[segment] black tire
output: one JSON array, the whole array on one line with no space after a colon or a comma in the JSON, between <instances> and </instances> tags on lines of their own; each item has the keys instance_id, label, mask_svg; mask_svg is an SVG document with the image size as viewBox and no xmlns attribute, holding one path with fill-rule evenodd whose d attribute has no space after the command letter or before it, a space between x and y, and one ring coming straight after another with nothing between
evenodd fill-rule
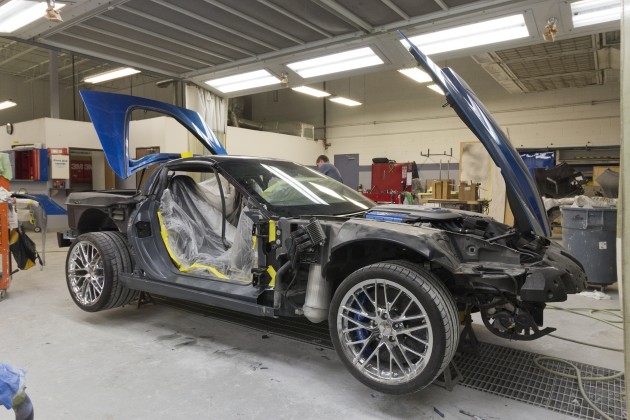
<instances>
[{"instance_id":1,"label":"black tire","mask_svg":"<svg viewBox=\"0 0 630 420\"><path fill-rule=\"evenodd\" d=\"M340 284L332 299L329 315L329 322L332 340L337 353L352 375L365 385L380 392L399 395L419 391L433 382L450 363L456 351L459 339L459 323L457 307L451 294L444 284L435 274L421 266L404 261L391 261L370 265L355 271ZM387 373L387 363L383 369L380 359L388 356L395 361L394 366ZM406 315L409 308L418 308L412 316ZM381 291L377 296L370 288ZM408 306L404 313L401 306Z\"/></svg>"},{"instance_id":2,"label":"black tire","mask_svg":"<svg viewBox=\"0 0 630 420\"><path fill-rule=\"evenodd\" d=\"M66 261L66 276L67 284L71 297L78 306L85 311L94 312L126 305L137 296L138 292L124 286L119 277L119 273L132 271L133 265L126 238L121 232L108 231L106 232L97 232L80 235L70 247ZM102 264L97 264L89 270L82 268L83 261L91 259L83 254L79 255L82 249L94 250L92 260L98 262L98 256L102 259ZM88 299L85 294L86 288L91 288L93 294L87 293L94 299ZM88 275L93 275L100 279L87 281ZM96 297L97 288L101 288L100 293ZM95 287L94 282L99 282Z\"/></svg>"}]
</instances>

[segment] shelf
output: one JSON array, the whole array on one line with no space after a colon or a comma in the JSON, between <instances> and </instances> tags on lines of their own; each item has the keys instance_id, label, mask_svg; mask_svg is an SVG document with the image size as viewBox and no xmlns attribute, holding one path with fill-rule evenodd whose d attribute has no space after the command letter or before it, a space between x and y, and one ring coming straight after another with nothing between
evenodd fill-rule
<instances>
[{"instance_id":1,"label":"shelf","mask_svg":"<svg viewBox=\"0 0 630 420\"><path fill-rule=\"evenodd\" d=\"M50 197L54 197L58 195L63 192L67 197L69 193L73 191L72 190L71 188L49 188L49 193Z\"/></svg>"}]
</instances>

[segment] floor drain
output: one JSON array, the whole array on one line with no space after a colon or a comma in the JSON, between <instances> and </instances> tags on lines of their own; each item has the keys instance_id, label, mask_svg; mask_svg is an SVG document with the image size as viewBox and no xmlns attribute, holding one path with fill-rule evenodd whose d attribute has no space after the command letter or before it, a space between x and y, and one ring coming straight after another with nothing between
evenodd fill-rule
<instances>
[{"instance_id":1,"label":"floor drain","mask_svg":"<svg viewBox=\"0 0 630 420\"><path fill-rule=\"evenodd\" d=\"M534 359L540 355L528 352L480 342L479 356L464 354L456 354L455 361L463 377L460 385L513 399L583 419L600 419L599 415L583 400L576 380L564 378L544 371L534 364ZM625 385L623 377L606 381L584 381L584 387L588 396L598 407L612 418L621 420L627 418L624 396ZM580 369L584 377L613 375L618 372L612 370L576 362L572 362ZM553 361L545 361L544 366L563 373L574 374L573 370L564 364Z\"/></svg>"}]
</instances>

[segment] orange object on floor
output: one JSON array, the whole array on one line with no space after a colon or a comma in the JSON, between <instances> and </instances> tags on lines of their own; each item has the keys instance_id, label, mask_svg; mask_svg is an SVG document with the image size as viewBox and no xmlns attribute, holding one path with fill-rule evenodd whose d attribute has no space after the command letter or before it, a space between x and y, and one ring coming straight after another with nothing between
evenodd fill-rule
<instances>
[{"instance_id":1,"label":"orange object on floor","mask_svg":"<svg viewBox=\"0 0 630 420\"><path fill-rule=\"evenodd\" d=\"M8 208L8 202L0 202L0 240L1 266L0 289L0 300L5 297L11 281L11 264L9 244ZM4 188L8 191L10 191L9 181L5 178L0 176L0 187Z\"/></svg>"}]
</instances>

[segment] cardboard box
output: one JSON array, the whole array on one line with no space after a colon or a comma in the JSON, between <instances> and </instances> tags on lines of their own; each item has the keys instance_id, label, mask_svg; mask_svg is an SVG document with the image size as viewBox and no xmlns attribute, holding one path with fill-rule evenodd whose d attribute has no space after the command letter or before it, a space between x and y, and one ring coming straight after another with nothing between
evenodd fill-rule
<instances>
[{"instance_id":1,"label":"cardboard box","mask_svg":"<svg viewBox=\"0 0 630 420\"><path fill-rule=\"evenodd\" d=\"M457 193L453 191L455 186L455 182L452 178L447 180L443 180L443 199L457 199Z\"/></svg>"},{"instance_id":2,"label":"cardboard box","mask_svg":"<svg viewBox=\"0 0 630 420\"><path fill-rule=\"evenodd\" d=\"M455 194L451 191L454 184L454 180L450 179L448 180L438 180L433 182L432 189L432 199L451 199L455 198Z\"/></svg>"},{"instance_id":3,"label":"cardboard box","mask_svg":"<svg viewBox=\"0 0 630 420\"><path fill-rule=\"evenodd\" d=\"M477 183L462 181L459 186L459 199L465 201L478 201L478 192L479 184Z\"/></svg>"},{"instance_id":4,"label":"cardboard box","mask_svg":"<svg viewBox=\"0 0 630 420\"><path fill-rule=\"evenodd\" d=\"M440 181L434 181L432 185L432 198L435 199L441 199L442 195L442 182Z\"/></svg>"}]
</instances>

